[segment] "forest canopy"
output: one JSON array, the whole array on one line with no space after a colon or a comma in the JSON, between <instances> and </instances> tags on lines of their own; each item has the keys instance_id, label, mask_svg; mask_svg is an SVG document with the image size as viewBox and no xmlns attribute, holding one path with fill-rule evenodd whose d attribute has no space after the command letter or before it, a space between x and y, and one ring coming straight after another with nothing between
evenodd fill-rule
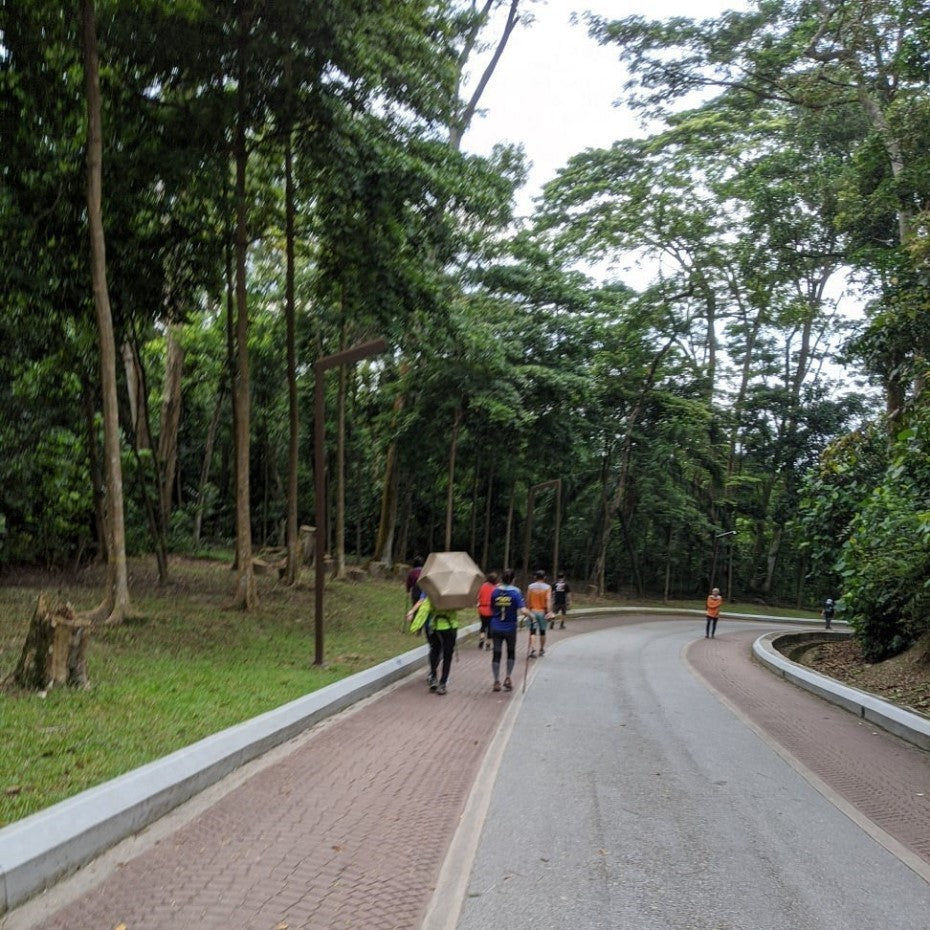
<instances>
[{"instance_id":1,"label":"forest canopy","mask_svg":"<svg viewBox=\"0 0 930 930\"><path fill-rule=\"evenodd\" d=\"M509 564L553 571L553 530L559 524L558 564L577 584L643 596L695 597L715 583L730 597L811 605L835 597L874 658L901 650L929 628L930 454L925 386L930 325L930 25L918 0L759 0L710 20L587 17L591 39L617 51L617 95L649 119L650 133L579 152L548 182L529 219L514 220L514 199L527 174L523 151L505 143L483 158L462 147L482 93L514 29L532 29L532 3L521 0L308 3L304 0L86 0L71 4L0 0L0 119L6 141L0 190L0 571L22 565L72 569L99 559L110 567L101 615L118 620L130 606L125 554L152 554L166 578L169 554L218 547L236 551L236 602L254 604L253 548L286 551L285 582L297 580L299 525L314 525L314 362L358 344L384 338L386 352L334 371L325 381L327 519L321 531L337 577L350 561L388 568L435 549L467 549L486 570ZM842 289L858 294L862 320L845 319L836 303ZM648 275L635 283L621 270L637 260Z\"/></svg>"}]
</instances>

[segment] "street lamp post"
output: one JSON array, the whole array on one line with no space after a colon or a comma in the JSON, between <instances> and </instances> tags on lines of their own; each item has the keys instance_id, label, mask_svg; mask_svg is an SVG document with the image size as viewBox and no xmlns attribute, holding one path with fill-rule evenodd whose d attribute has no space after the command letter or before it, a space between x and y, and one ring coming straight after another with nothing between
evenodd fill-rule
<instances>
[{"instance_id":1,"label":"street lamp post","mask_svg":"<svg viewBox=\"0 0 930 930\"><path fill-rule=\"evenodd\" d=\"M525 588L529 581L529 560L535 495L537 491L550 487L555 488L556 492L555 524L552 562L552 578L557 577L558 569L559 545L561 506L561 489L562 483L561 479L553 479L530 487L528 494L527 517L524 552L523 579Z\"/></svg>"},{"instance_id":2,"label":"street lamp post","mask_svg":"<svg viewBox=\"0 0 930 930\"><path fill-rule=\"evenodd\" d=\"M387 348L387 342L382 339L356 345L342 352L319 358L314 364L315 380L315 406L314 461L316 529L315 550L315 652L314 665L321 666L323 662L324 648L323 607L325 576L326 513L325 506L325 416L324 375L326 370L339 365L353 363L363 358L384 352Z\"/></svg>"},{"instance_id":3,"label":"street lamp post","mask_svg":"<svg viewBox=\"0 0 930 930\"><path fill-rule=\"evenodd\" d=\"M713 557L710 581L710 587L713 589L716 569L718 545L720 539L736 535L736 530L732 530L714 535L714 546ZM730 602L730 593L732 582L732 545L731 543L729 565L729 581L727 593L727 601Z\"/></svg>"}]
</instances>

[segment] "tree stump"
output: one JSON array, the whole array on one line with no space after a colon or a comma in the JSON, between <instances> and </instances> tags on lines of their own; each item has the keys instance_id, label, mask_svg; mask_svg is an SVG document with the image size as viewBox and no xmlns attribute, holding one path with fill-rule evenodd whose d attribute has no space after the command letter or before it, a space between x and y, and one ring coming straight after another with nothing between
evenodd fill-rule
<instances>
[{"instance_id":1,"label":"tree stump","mask_svg":"<svg viewBox=\"0 0 930 930\"><path fill-rule=\"evenodd\" d=\"M299 547L301 555L302 564L306 566L313 566L315 561L315 540L316 528L308 525L301 525L299 529Z\"/></svg>"},{"instance_id":2,"label":"tree stump","mask_svg":"<svg viewBox=\"0 0 930 930\"><path fill-rule=\"evenodd\" d=\"M53 604L51 598L42 593L38 599L19 661L12 677L17 686L32 690L46 690L58 683L82 687L87 686L86 650L92 621L78 619L69 603L61 602Z\"/></svg>"}]
</instances>

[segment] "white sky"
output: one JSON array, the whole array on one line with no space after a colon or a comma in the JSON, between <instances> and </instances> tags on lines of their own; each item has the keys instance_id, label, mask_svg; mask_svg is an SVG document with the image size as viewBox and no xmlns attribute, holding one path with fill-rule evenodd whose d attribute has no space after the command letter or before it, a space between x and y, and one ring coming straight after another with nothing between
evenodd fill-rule
<instances>
[{"instance_id":1,"label":"white sky","mask_svg":"<svg viewBox=\"0 0 930 930\"><path fill-rule=\"evenodd\" d=\"M725 9L746 8L744 0L542 0L530 6L536 20L530 27L517 27L481 100L482 114L477 115L464 139L463 148L476 154L487 154L496 142L522 143L532 166L527 186L518 199L518 212L528 214L531 200L571 156L587 148L608 146L618 139L643 134L633 113L613 104L621 94L625 76L615 47L602 47L589 37L584 23L570 24L571 15L589 10L615 19L634 14L659 19L680 15L703 19L716 16ZM470 77L477 81L486 59L475 60ZM494 30L488 30L488 40L497 39Z\"/></svg>"}]
</instances>

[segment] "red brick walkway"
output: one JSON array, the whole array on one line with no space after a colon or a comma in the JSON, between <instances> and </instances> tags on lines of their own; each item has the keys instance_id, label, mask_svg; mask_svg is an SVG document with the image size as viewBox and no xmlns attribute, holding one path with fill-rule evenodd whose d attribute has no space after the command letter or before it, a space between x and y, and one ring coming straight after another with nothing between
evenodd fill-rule
<instances>
[{"instance_id":1,"label":"red brick walkway","mask_svg":"<svg viewBox=\"0 0 930 930\"><path fill-rule=\"evenodd\" d=\"M750 658L752 642L764 631L728 632L719 629L715 640L698 639L688 649L688 659L699 674L757 726L860 813L930 866L930 755L850 713L784 681Z\"/></svg>"},{"instance_id":2,"label":"red brick walkway","mask_svg":"<svg viewBox=\"0 0 930 930\"><path fill-rule=\"evenodd\" d=\"M212 930L415 930L420 926L439 870L485 752L513 696L490 692L490 653L477 651L472 641L461 644L446 697L428 694L422 675L318 727L275 762L246 779L109 874L52 914L40 899L27 907L43 930L112 930L123 924L130 930ZM699 640L688 650L691 663L708 682L852 803L926 861L930 863L930 768L927 757L777 678L750 660L749 645L765 628L755 632L719 632L716 641ZM621 620L575 621L566 635L611 625L657 619L625 615Z\"/></svg>"},{"instance_id":3,"label":"red brick walkway","mask_svg":"<svg viewBox=\"0 0 930 930\"><path fill-rule=\"evenodd\" d=\"M255 775L156 845L121 866L100 884L40 923L43 930L111 930L122 923L130 930L176 930L183 927L222 930L295 930L396 930L419 927L434 882L485 751L512 696L491 693L490 654L463 642L444 697L428 693L423 674L321 728L286 757Z\"/></svg>"}]
</instances>

